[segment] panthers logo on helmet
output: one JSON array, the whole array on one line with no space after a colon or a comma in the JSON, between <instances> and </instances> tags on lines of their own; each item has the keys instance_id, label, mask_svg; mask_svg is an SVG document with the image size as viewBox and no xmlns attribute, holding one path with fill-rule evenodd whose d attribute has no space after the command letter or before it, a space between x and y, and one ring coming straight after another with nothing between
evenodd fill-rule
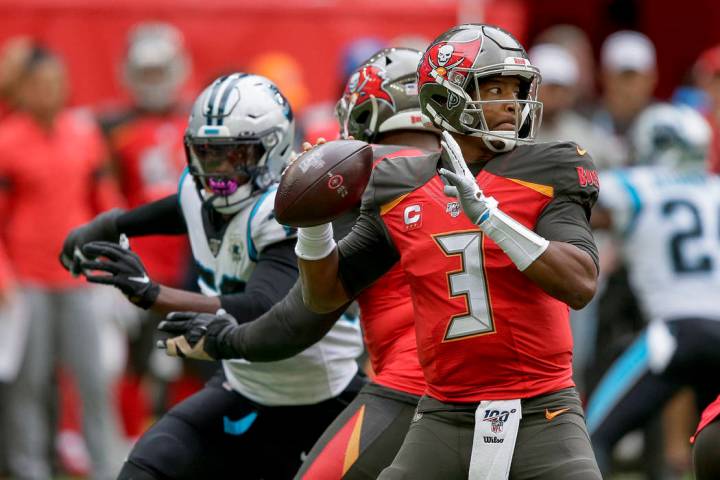
<instances>
[{"instance_id":1,"label":"panthers logo on helmet","mask_svg":"<svg viewBox=\"0 0 720 480\"><path fill-rule=\"evenodd\" d=\"M377 100L384 101L394 108L394 102L390 94L384 88L387 76L384 70L374 65L368 65L355 72L349 80L345 90L344 95L349 96L356 96L355 105L360 105L374 96Z\"/></svg>"},{"instance_id":2,"label":"panthers logo on helmet","mask_svg":"<svg viewBox=\"0 0 720 480\"><path fill-rule=\"evenodd\" d=\"M459 68L464 69L471 68L475 62L482 48L483 38L480 34L474 34L472 38L464 41L457 41L439 42L433 45L425 52L418 71L419 85L420 89L424 84L435 82L441 83L449 81L457 85L463 85L468 74L454 71Z\"/></svg>"}]
</instances>

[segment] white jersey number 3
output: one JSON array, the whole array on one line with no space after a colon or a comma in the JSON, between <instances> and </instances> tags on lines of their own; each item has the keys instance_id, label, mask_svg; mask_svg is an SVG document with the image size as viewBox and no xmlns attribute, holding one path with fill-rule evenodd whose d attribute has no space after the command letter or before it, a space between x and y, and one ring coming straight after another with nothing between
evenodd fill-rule
<instances>
[{"instance_id":1,"label":"white jersey number 3","mask_svg":"<svg viewBox=\"0 0 720 480\"><path fill-rule=\"evenodd\" d=\"M458 271L448 273L448 283L451 296L465 296L468 308L468 312L452 317L446 331L445 340L453 340L464 337L494 332L495 330L488 298L481 246L481 232L462 232L435 236L435 240L446 255L460 255L462 268Z\"/></svg>"}]
</instances>

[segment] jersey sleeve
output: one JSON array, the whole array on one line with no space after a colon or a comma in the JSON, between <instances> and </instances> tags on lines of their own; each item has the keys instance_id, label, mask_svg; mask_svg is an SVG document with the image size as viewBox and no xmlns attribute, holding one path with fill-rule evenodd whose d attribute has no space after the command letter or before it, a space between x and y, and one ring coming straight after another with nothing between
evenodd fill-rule
<instances>
[{"instance_id":1,"label":"jersey sleeve","mask_svg":"<svg viewBox=\"0 0 720 480\"><path fill-rule=\"evenodd\" d=\"M551 241L557 241L571 244L588 253L599 269L599 257L589 221L592 209L598 197L600 185L596 167L589 154L574 143L562 143L548 150L546 160L553 169L553 198L540 215L535 229L538 234Z\"/></svg>"},{"instance_id":2,"label":"jersey sleeve","mask_svg":"<svg viewBox=\"0 0 720 480\"><path fill-rule=\"evenodd\" d=\"M399 254L385 232L380 219L371 211L362 210L360 215L351 232L338 243L339 257L339 273L340 279L346 291L351 298L355 298L363 290L389 270L399 259Z\"/></svg>"},{"instance_id":3,"label":"jersey sleeve","mask_svg":"<svg viewBox=\"0 0 720 480\"><path fill-rule=\"evenodd\" d=\"M262 194L252 207L248 219L248 227L247 231L248 241L248 252L251 259L257 263L259 255L266 247L275 243L296 239L296 229L282 225L276 220L274 212L274 205L276 188L274 188Z\"/></svg>"},{"instance_id":4,"label":"jersey sleeve","mask_svg":"<svg viewBox=\"0 0 720 480\"><path fill-rule=\"evenodd\" d=\"M601 183L603 186L603 192L598 201L598 206L610 213L612 221L611 225L614 232L621 234L626 233L631 227L640 210L642 203L640 191L635 184L631 176L627 170L622 169L618 169L602 173L600 177Z\"/></svg>"}]
</instances>

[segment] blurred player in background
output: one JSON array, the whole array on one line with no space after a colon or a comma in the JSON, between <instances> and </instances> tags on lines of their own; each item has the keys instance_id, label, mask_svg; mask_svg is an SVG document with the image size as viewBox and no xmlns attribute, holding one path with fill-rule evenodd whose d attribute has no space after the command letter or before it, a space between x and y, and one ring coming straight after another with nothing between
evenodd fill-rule
<instances>
[{"instance_id":1,"label":"blurred player in background","mask_svg":"<svg viewBox=\"0 0 720 480\"><path fill-rule=\"evenodd\" d=\"M103 318L92 300L93 290L80 281L69 277L58 264L53 250L59 249L66 234L73 226L86 221L99 212L117 205L121 200L109 173L106 152L101 135L89 113L65 108L68 92L66 72L62 60L44 47L34 44L23 65L16 89L16 110L0 124L0 178L5 186L0 192L6 199L6 208L0 215L3 220L2 237L12 271L29 314L29 328L23 361L16 379L8 388L7 423L9 429L7 446L11 472L16 478L43 479L51 478L51 465L48 456L52 426L49 410L54 394L54 373L59 359L70 368L81 395L84 432L91 457L93 478L110 479L116 473L111 457L115 449L115 418L109 394L109 380L101 360L100 339Z\"/></svg>"},{"instance_id":2,"label":"blurred player in background","mask_svg":"<svg viewBox=\"0 0 720 480\"><path fill-rule=\"evenodd\" d=\"M600 104L590 118L597 129L613 138L615 144L611 146L621 157L620 161L616 160L612 165L625 165L630 159L630 140L627 133L638 115L654 101L653 95L657 82L657 71L655 47L650 39L642 33L631 31L618 31L607 37L602 46L601 53L601 67L600 76L603 90Z\"/></svg>"},{"instance_id":3,"label":"blurred player in background","mask_svg":"<svg viewBox=\"0 0 720 480\"><path fill-rule=\"evenodd\" d=\"M171 25L163 23L142 23L132 28L128 35L126 53L121 66L122 80L132 99L132 105L125 110L105 112L100 118L128 208L132 208L161 199L176 193L178 181L185 166L183 139L189 107L182 100L182 89L190 75L191 63L180 31ZM137 438L147 426L151 416L150 393L141 382L148 372L150 357L153 351L153 335L160 318L142 311L128 312L129 361L127 371L120 385L120 406L126 435L132 439ZM133 250L140 256L153 279L162 284L174 287L181 287L189 262L189 248L185 236L137 238L133 243Z\"/></svg>"},{"instance_id":4,"label":"blurred player in background","mask_svg":"<svg viewBox=\"0 0 720 480\"><path fill-rule=\"evenodd\" d=\"M330 223L299 230L297 247L305 302L313 311L331 311L356 296L399 261L410 285L416 319L418 354L428 385L400 451L378 478L507 478L524 479L600 478L586 431L581 404L572 382L572 348L567 307L581 308L593 297L597 272L597 254L587 218L598 193L595 169L586 151L572 143L532 144L542 109L536 98L540 72L530 63L522 46L508 33L494 26L470 24L452 28L436 39L426 52L418 68L420 108L443 133L444 152L384 159L375 166L357 223L336 249ZM467 155L473 174L462 158Z\"/></svg>"},{"instance_id":5,"label":"blurred player in background","mask_svg":"<svg viewBox=\"0 0 720 480\"><path fill-rule=\"evenodd\" d=\"M396 264L391 270L358 297L361 322L374 376L372 381L330 426L310 452L296 478L308 479L375 479L395 456L406 434L419 399L427 388L417 356L413 308L408 285L400 265ZM439 150L438 131L426 125L427 119L421 112L417 90L416 67L423 54L415 49L389 48L377 52L350 75L343 95L336 107L341 136L374 143L374 155L378 159ZM184 335L167 341L171 355L179 351L191 357L196 343L203 339L205 350L198 353L221 352L222 358L243 358L266 361L287 358L311 345L325 334L339 318L345 307L326 315L314 314L304 306L300 287L297 283L285 299L256 321L232 327L221 338L211 334L231 324L226 315L191 314L174 316L161 326L161 330ZM341 238L349 232L359 213L357 208L333 222L335 237ZM185 349L178 342L185 337Z\"/></svg>"},{"instance_id":6,"label":"blurred player in background","mask_svg":"<svg viewBox=\"0 0 720 480\"><path fill-rule=\"evenodd\" d=\"M277 177L292 153L294 122L291 107L274 84L261 76L238 73L216 79L195 101L185 137L189 168L180 180L179 193L123 213L111 210L72 232L62 249L65 266L83 271L89 281L117 286L135 305L161 313L192 309L211 313L223 308L240 321L250 321L266 311L276 302L284 297L298 276L294 251L295 231L277 224L273 212ZM241 473L244 478L289 479L301 464L301 453L308 451L328 424L352 399L363 382L357 375L358 367L355 359L361 352L361 338L356 319L345 320L338 323L318 344L287 361L261 364L241 360L223 361L223 368L202 390L174 407L144 434L136 444L120 474L120 479L225 478ZM202 294L172 288L151 280L138 255L114 242L121 231L130 236L149 234L188 234L200 275L198 281ZM83 261L75 252L81 246L83 254L96 260Z\"/></svg>"},{"instance_id":7,"label":"blurred player in background","mask_svg":"<svg viewBox=\"0 0 720 480\"><path fill-rule=\"evenodd\" d=\"M696 62L693 68L693 75L698 86L705 95L705 117L712 129L712 139L707 162L709 170L714 173L720 174L720 44L703 52Z\"/></svg>"},{"instance_id":8,"label":"blurred player in background","mask_svg":"<svg viewBox=\"0 0 720 480\"><path fill-rule=\"evenodd\" d=\"M637 295L648 326L637 339L611 366L589 399L587 409L587 423L599 463L604 473L610 472L612 446L626 433L647 423L682 386L693 386L699 410L708 405L720 390L716 373L720 367L720 268L720 179L704 171L711 131L702 117L689 107L659 104L647 109L638 119L632 134L637 167L609 172L601 178L603 193L592 225L610 229L619 237L624 259L628 267L630 283Z\"/></svg>"}]
</instances>

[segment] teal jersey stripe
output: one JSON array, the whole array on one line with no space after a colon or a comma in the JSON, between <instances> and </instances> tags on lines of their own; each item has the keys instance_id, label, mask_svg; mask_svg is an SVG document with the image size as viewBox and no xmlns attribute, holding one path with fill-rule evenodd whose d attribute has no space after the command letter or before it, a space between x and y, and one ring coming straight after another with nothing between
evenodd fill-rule
<instances>
[{"instance_id":1,"label":"teal jersey stripe","mask_svg":"<svg viewBox=\"0 0 720 480\"><path fill-rule=\"evenodd\" d=\"M256 247L252 238L252 222L260 207L269 194L276 190L277 186L276 185L271 187L266 191L264 192L253 206L248 219L247 229L246 230L247 236L248 254L250 258L253 262L257 262L258 258L258 253Z\"/></svg>"},{"instance_id":2,"label":"teal jersey stripe","mask_svg":"<svg viewBox=\"0 0 720 480\"><path fill-rule=\"evenodd\" d=\"M586 413L586 419L589 432L593 434L618 403L624 394L630 390L644 373L648 371L648 364L649 360L647 330L644 330L640 336L614 363L601 380L588 402Z\"/></svg>"},{"instance_id":3,"label":"teal jersey stripe","mask_svg":"<svg viewBox=\"0 0 720 480\"><path fill-rule=\"evenodd\" d=\"M626 236L632 232L636 225L643 207L642 199L638 191L632 183L628 174L626 171L617 171L615 173L621 185L626 189L631 201L632 210L630 218L623 234Z\"/></svg>"}]
</instances>

